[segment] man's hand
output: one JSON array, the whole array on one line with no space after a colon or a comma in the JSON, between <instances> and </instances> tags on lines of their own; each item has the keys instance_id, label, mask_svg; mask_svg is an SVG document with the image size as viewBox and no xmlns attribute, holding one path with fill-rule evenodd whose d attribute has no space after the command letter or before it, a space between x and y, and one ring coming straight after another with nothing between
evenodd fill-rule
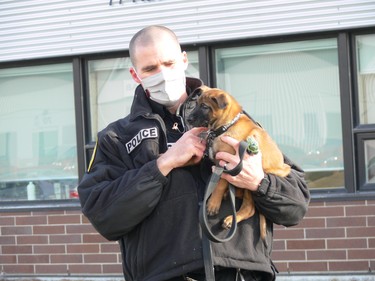
<instances>
[{"instance_id":1,"label":"man's hand","mask_svg":"<svg viewBox=\"0 0 375 281\"><path fill-rule=\"evenodd\" d=\"M241 172L237 176L232 176L224 172L221 177L237 187L242 188L248 189L252 191L256 191L260 182L265 176L262 165L262 155L260 150L257 154L250 155L246 152L243 158L243 167ZM218 152L216 155L216 159L220 160L218 165L225 167L229 170L233 169L239 163L240 159L238 152L239 148L239 141L231 137L227 136L222 136L221 139L224 142L230 145L235 149L236 153L235 155L225 152Z\"/></svg>"},{"instance_id":2,"label":"man's hand","mask_svg":"<svg viewBox=\"0 0 375 281\"><path fill-rule=\"evenodd\" d=\"M168 175L171 170L175 168L196 164L200 162L204 154L206 146L206 141L199 137L198 135L202 132L207 130L207 128L202 127L198 128L194 128L183 134L184 135L163 154L157 159L157 164L160 171L164 176Z\"/></svg>"}]
</instances>

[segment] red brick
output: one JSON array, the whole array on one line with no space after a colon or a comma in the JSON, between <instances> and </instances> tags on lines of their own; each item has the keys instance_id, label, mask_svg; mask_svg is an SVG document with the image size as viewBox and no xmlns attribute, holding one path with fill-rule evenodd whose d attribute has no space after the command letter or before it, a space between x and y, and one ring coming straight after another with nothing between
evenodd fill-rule
<instances>
[{"instance_id":1,"label":"red brick","mask_svg":"<svg viewBox=\"0 0 375 281\"><path fill-rule=\"evenodd\" d=\"M50 262L49 255L37 255L33 254L35 255L19 255L18 258L18 262L21 264L25 263L38 264L43 264L48 263Z\"/></svg>"},{"instance_id":2,"label":"red brick","mask_svg":"<svg viewBox=\"0 0 375 281\"><path fill-rule=\"evenodd\" d=\"M302 220L298 225L299 228L324 228L326 223L325 222L325 218L306 218Z\"/></svg>"},{"instance_id":3,"label":"red brick","mask_svg":"<svg viewBox=\"0 0 375 281\"><path fill-rule=\"evenodd\" d=\"M307 251L307 259L308 261L313 260L344 260L347 258L346 254L346 250L326 250L320 251L322 250L318 251Z\"/></svg>"},{"instance_id":4,"label":"red brick","mask_svg":"<svg viewBox=\"0 0 375 281\"><path fill-rule=\"evenodd\" d=\"M375 214L375 205L372 205L368 206L359 206L361 207L355 206L349 206L345 207L347 216L370 216Z\"/></svg>"},{"instance_id":5,"label":"red brick","mask_svg":"<svg viewBox=\"0 0 375 281\"><path fill-rule=\"evenodd\" d=\"M7 255L3 254L1 255L0 256L0 264L15 264L17 261L17 255Z\"/></svg>"},{"instance_id":6,"label":"red brick","mask_svg":"<svg viewBox=\"0 0 375 281\"><path fill-rule=\"evenodd\" d=\"M110 252L119 253L120 251L120 249L118 244L114 242L108 242L106 243L100 244L100 251L103 253L112 253Z\"/></svg>"},{"instance_id":7,"label":"red brick","mask_svg":"<svg viewBox=\"0 0 375 281\"><path fill-rule=\"evenodd\" d=\"M273 248L274 252L276 250L285 250L286 248L286 241L284 240L275 240L273 243Z\"/></svg>"},{"instance_id":8,"label":"red brick","mask_svg":"<svg viewBox=\"0 0 375 281\"><path fill-rule=\"evenodd\" d=\"M34 253L37 254L55 254L60 253L65 254L65 245L34 245Z\"/></svg>"},{"instance_id":9,"label":"red brick","mask_svg":"<svg viewBox=\"0 0 375 281\"><path fill-rule=\"evenodd\" d=\"M16 237L14 236L0 236L0 245L6 245L15 244L16 242Z\"/></svg>"},{"instance_id":10,"label":"red brick","mask_svg":"<svg viewBox=\"0 0 375 281\"><path fill-rule=\"evenodd\" d=\"M22 245L24 246L14 245L8 245L6 246L2 246L2 254L32 254L32 245L28 246Z\"/></svg>"},{"instance_id":11,"label":"red brick","mask_svg":"<svg viewBox=\"0 0 375 281\"><path fill-rule=\"evenodd\" d=\"M288 250L290 251L273 251L272 256L272 257L274 260L283 261L297 261L306 260L306 252L304 251L294 251Z\"/></svg>"},{"instance_id":12,"label":"red brick","mask_svg":"<svg viewBox=\"0 0 375 281\"><path fill-rule=\"evenodd\" d=\"M274 260L274 263L277 269L280 273L284 272L288 272L289 268L288 270L288 263L286 262L279 262Z\"/></svg>"},{"instance_id":13,"label":"red brick","mask_svg":"<svg viewBox=\"0 0 375 281\"><path fill-rule=\"evenodd\" d=\"M327 242L327 248L330 249L350 249L361 248L367 248L367 243L366 239L328 239Z\"/></svg>"},{"instance_id":14,"label":"red brick","mask_svg":"<svg viewBox=\"0 0 375 281\"><path fill-rule=\"evenodd\" d=\"M373 217L367 217L368 225L369 226L375 226L375 216L371 216Z\"/></svg>"},{"instance_id":15,"label":"red brick","mask_svg":"<svg viewBox=\"0 0 375 281\"><path fill-rule=\"evenodd\" d=\"M332 238L336 237L337 238L341 237L345 237L345 230L344 228L340 228L318 229L314 228L316 229L306 229L306 238Z\"/></svg>"},{"instance_id":16,"label":"red brick","mask_svg":"<svg viewBox=\"0 0 375 281\"><path fill-rule=\"evenodd\" d=\"M13 227L1 227L1 234L2 236L9 235L21 235L32 234L32 227L30 226L15 226Z\"/></svg>"},{"instance_id":17,"label":"red brick","mask_svg":"<svg viewBox=\"0 0 375 281\"><path fill-rule=\"evenodd\" d=\"M329 264L329 271L344 272L349 272L353 273L357 271L368 271L369 267L368 261L330 261Z\"/></svg>"},{"instance_id":18,"label":"red brick","mask_svg":"<svg viewBox=\"0 0 375 281\"><path fill-rule=\"evenodd\" d=\"M104 275L105 274L122 274L123 272L122 266L121 263L117 263L119 264L103 264L102 266Z\"/></svg>"},{"instance_id":19,"label":"red brick","mask_svg":"<svg viewBox=\"0 0 375 281\"><path fill-rule=\"evenodd\" d=\"M0 217L10 217L25 216L31 216L32 213L30 212L10 212L8 213L2 213L1 212Z\"/></svg>"},{"instance_id":20,"label":"red brick","mask_svg":"<svg viewBox=\"0 0 375 281\"><path fill-rule=\"evenodd\" d=\"M73 224L80 224L81 222L81 218L79 215L75 215L71 214L72 215L49 215L48 218L48 224L52 225L55 224L68 224L66 225Z\"/></svg>"},{"instance_id":21,"label":"red brick","mask_svg":"<svg viewBox=\"0 0 375 281\"><path fill-rule=\"evenodd\" d=\"M47 225L43 225L45 226L33 226L33 230L34 234L64 234L65 232L65 226L61 225L51 225L53 226Z\"/></svg>"},{"instance_id":22,"label":"red brick","mask_svg":"<svg viewBox=\"0 0 375 281\"><path fill-rule=\"evenodd\" d=\"M47 224L47 220L45 215L43 216L28 216L16 217L16 224L19 225L43 225Z\"/></svg>"},{"instance_id":23,"label":"red brick","mask_svg":"<svg viewBox=\"0 0 375 281\"><path fill-rule=\"evenodd\" d=\"M83 243L105 243L109 241L105 238L99 234L94 233L92 234L84 234L83 237Z\"/></svg>"},{"instance_id":24,"label":"red brick","mask_svg":"<svg viewBox=\"0 0 375 281\"><path fill-rule=\"evenodd\" d=\"M99 253L99 245L95 244L88 244L86 245L67 245L67 252L70 253Z\"/></svg>"},{"instance_id":25,"label":"red brick","mask_svg":"<svg viewBox=\"0 0 375 281\"><path fill-rule=\"evenodd\" d=\"M369 248L375 248L375 238L370 238L369 240L368 238Z\"/></svg>"},{"instance_id":26,"label":"red brick","mask_svg":"<svg viewBox=\"0 0 375 281\"><path fill-rule=\"evenodd\" d=\"M93 254L85 254L84 257L84 262L85 264L90 263L101 263L99 264L106 263L116 263L117 261L117 255L113 254L99 254L101 255Z\"/></svg>"},{"instance_id":27,"label":"red brick","mask_svg":"<svg viewBox=\"0 0 375 281\"><path fill-rule=\"evenodd\" d=\"M6 265L6 264L2 266L3 271L7 274L34 274L34 265L30 264L26 264L18 265L20 264Z\"/></svg>"},{"instance_id":28,"label":"red brick","mask_svg":"<svg viewBox=\"0 0 375 281\"><path fill-rule=\"evenodd\" d=\"M92 225L83 225L79 224L81 225L67 225L66 228L66 232L69 233L75 233L86 234L97 233L97 232L93 227Z\"/></svg>"},{"instance_id":29,"label":"red brick","mask_svg":"<svg viewBox=\"0 0 375 281\"><path fill-rule=\"evenodd\" d=\"M341 217L345 216L344 209L344 207L341 207L337 206L335 207L325 207L313 208L309 208L308 213L307 212L308 217L324 217L322 218L331 217Z\"/></svg>"},{"instance_id":30,"label":"red brick","mask_svg":"<svg viewBox=\"0 0 375 281\"><path fill-rule=\"evenodd\" d=\"M371 259L375 259L375 250L373 249L354 249L356 250L349 249L348 252L348 259L351 260L365 259L367 260Z\"/></svg>"},{"instance_id":31,"label":"red brick","mask_svg":"<svg viewBox=\"0 0 375 281\"><path fill-rule=\"evenodd\" d=\"M303 229L299 229L288 228L284 229L278 229L278 230L274 232L274 238L275 240L280 239L303 239L305 238L304 231Z\"/></svg>"},{"instance_id":32,"label":"red brick","mask_svg":"<svg viewBox=\"0 0 375 281\"><path fill-rule=\"evenodd\" d=\"M330 202L328 201L324 204L327 206L352 206L350 205L358 206L365 205L365 201L361 200L355 200L351 201L334 201Z\"/></svg>"},{"instance_id":33,"label":"red brick","mask_svg":"<svg viewBox=\"0 0 375 281\"><path fill-rule=\"evenodd\" d=\"M35 244L47 244L48 242L48 236L46 235L29 235L25 236L17 236L17 244Z\"/></svg>"},{"instance_id":34,"label":"red brick","mask_svg":"<svg viewBox=\"0 0 375 281\"><path fill-rule=\"evenodd\" d=\"M293 240L287 241L287 248L288 250L293 249L298 249L302 250L309 249L325 249L325 241L321 239L322 240Z\"/></svg>"},{"instance_id":35,"label":"red brick","mask_svg":"<svg viewBox=\"0 0 375 281\"><path fill-rule=\"evenodd\" d=\"M328 269L328 263L323 261L321 262L290 262L289 264L289 268L290 272L314 272L314 273L318 272L327 271Z\"/></svg>"},{"instance_id":36,"label":"red brick","mask_svg":"<svg viewBox=\"0 0 375 281\"><path fill-rule=\"evenodd\" d=\"M48 274L52 275L61 274L67 274L67 265L48 264L45 264L41 265L36 265L35 268L36 274ZM63 281L63 278L62 279Z\"/></svg>"},{"instance_id":37,"label":"red brick","mask_svg":"<svg viewBox=\"0 0 375 281\"><path fill-rule=\"evenodd\" d=\"M344 217L340 218L327 218L327 227L343 227L366 226L366 217Z\"/></svg>"},{"instance_id":38,"label":"red brick","mask_svg":"<svg viewBox=\"0 0 375 281\"><path fill-rule=\"evenodd\" d=\"M348 228L347 231L347 236L350 237L373 237L375 233L375 227L364 227L360 228Z\"/></svg>"},{"instance_id":39,"label":"red brick","mask_svg":"<svg viewBox=\"0 0 375 281\"><path fill-rule=\"evenodd\" d=\"M69 272L73 274L99 274L103 273L102 270L102 266L100 265L95 264L91 265L85 264L84 266L80 265L69 265Z\"/></svg>"},{"instance_id":40,"label":"red brick","mask_svg":"<svg viewBox=\"0 0 375 281\"><path fill-rule=\"evenodd\" d=\"M81 235L63 234L61 235L50 235L49 237L51 245L52 244L69 244L78 243L82 243L82 237Z\"/></svg>"},{"instance_id":41,"label":"red brick","mask_svg":"<svg viewBox=\"0 0 375 281\"><path fill-rule=\"evenodd\" d=\"M66 263L70 264L74 263L81 264L83 261L83 256L80 254L68 254L66 255L51 255L51 263L56 264L62 263L66 264Z\"/></svg>"},{"instance_id":42,"label":"red brick","mask_svg":"<svg viewBox=\"0 0 375 281\"><path fill-rule=\"evenodd\" d=\"M0 215L0 226L8 226L15 225L15 218L13 217L1 217Z\"/></svg>"}]
</instances>

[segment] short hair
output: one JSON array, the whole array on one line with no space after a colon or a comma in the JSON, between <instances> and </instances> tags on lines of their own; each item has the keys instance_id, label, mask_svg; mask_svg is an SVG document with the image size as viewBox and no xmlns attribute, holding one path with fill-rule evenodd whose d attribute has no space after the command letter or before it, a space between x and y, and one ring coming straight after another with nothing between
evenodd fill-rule
<instances>
[{"instance_id":1,"label":"short hair","mask_svg":"<svg viewBox=\"0 0 375 281\"><path fill-rule=\"evenodd\" d=\"M162 39L163 36L167 36L181 49L178 39L175 33L167 27L158 25L154 25L143 28L134 35L130 41L129 46L129 53L131 61L134 67L136 67L136 50L139 45L147 46L153 44L157 41Z\"/></svg>"}]
</instances>

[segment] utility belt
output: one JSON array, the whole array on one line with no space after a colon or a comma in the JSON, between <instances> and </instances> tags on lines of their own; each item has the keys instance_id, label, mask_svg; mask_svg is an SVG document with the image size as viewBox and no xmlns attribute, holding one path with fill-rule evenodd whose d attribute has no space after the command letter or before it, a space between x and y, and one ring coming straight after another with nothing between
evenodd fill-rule
<instances>
[{"instance_id":1,"label":"utility belt","mask_svg":"<svg viewBox=\"0 0 375 281\"><path fill-rule=\"evenodd\" d=\"M220 281L268 281L275 280L274 276L270 276L270 274L263 272L243 270L231 268L227 268L218 266L215 266L215 280ZM194 271L165 281L206 281L205 274L203 267L202 270Z\"/></svg>"}]
</instances>

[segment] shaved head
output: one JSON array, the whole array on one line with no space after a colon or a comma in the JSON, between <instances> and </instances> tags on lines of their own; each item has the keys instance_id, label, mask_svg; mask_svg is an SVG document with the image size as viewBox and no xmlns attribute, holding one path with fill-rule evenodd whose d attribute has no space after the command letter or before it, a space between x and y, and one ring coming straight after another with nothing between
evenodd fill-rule
<instances>
[{"instance_id":1,"label":"shaved head","mask_svg":"<svg viewBox=\"0 0 375 281\"><path fill-rule=\"evenodd\" d=\"M136 33L131 40L129 46L129 52L131 61L133 66L137 68L137 48L141 46L144 47L151 47L164 40L168 40L168 42L172 44L176 44L176 46L181 53L181 48L177 37L174 32L167 28L163 26L154 25L150 26L144 28Z\"/></svg>"}]
</instances>

